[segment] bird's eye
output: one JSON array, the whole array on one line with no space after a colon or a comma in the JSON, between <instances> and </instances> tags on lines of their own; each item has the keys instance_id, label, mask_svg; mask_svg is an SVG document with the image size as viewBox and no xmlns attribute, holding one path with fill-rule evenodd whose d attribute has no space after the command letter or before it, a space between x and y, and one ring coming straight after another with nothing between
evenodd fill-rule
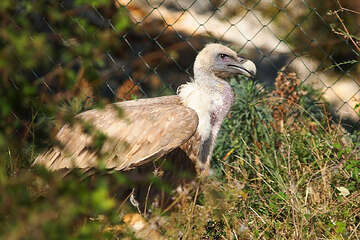
<instances>
[{"instance_id":1,"label":"bird's eye","mask_svg":"<svg viewBox=\"0 0 360 240\"><path fill-rule=\"evenodd\" d=\"M233 59L232 58L232 57L226 54L222 53L221 53L218 55L221 60L226 61Z\"/></svg>"},{"instance_id":2,"label":"bird's eye","mask_svg":"<svg viewBox=\"0 0 360 240\"><path fill-rule=\"evenodd\" d=\"M219 54L219 55L221 59L224 59L228 56L225 54Z\"/></svg>"}]
</instances>

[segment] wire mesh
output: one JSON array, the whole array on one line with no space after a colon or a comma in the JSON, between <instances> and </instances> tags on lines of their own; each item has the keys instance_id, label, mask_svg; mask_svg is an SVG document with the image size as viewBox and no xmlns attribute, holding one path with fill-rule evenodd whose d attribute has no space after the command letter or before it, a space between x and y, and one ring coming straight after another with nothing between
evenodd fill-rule
<instances>
[{"instance_id":1,"label":"wire mesh","mask_svg":"<svg viewBox=\"0 0 360 240\"><path fill-rule=\"evenodd\" d=\"M193 62L197 52L207 43L213 41L226 43L254 60L258 68L257 79L267 85L272 86L278 71L286 68L297 73L303 83L310 84L321 91L324 99L330 103L333 113L341 118L355 122L359 119L357 107L360 100L359 53L360 6L357 1L340 1L334 0L327 3L317 3L307 0L297 1L291 0L270 1L266 0L138 0L114 0L113 7L127 16L131 24L131 30L120 33L121 51L122 55L117 52L104 51L108 63L102 74L105 95L114 99L125 100L134 97L148 97L174 93L179 85L191 79ZM100 29L105 28L118 31L112 20L103 15L95 5L81 14ZM65 43L71 39L64 39L49 19L41 18L37 24L45 24L50 31ZM42 79L44 75L31 68L34 79ZM59 2L65 11L72 0ZM73 22L81 27L81 23L76 15L70 17ZM54 65L59 64L56 59L48 58ZM43 83L48 91L53 91L44 80ZM90 31L82 26L84 32ZM126 59L120 59L126 54Z\"/></svg>"}]
</instances>

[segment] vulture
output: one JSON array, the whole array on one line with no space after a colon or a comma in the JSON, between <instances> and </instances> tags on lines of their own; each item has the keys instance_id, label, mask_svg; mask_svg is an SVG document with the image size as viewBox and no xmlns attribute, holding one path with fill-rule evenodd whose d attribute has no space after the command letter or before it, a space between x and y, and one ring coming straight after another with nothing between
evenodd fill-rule
<instances>
[{"instance_id":1,"label":"vulture","mask_svg":"<svg viewBox=\"0 0 360 240\"><path fill-rule=\"evenodd\" d=\"M52 171L77 168L84 169L94 168L100 165L104 168L119 171L127 171L162 158L170 158L181 165L190 162L193 166L197 175L208 174L212 153L217 135L223 121L230 109L233 102L234 96L232 89L227 79L236 75L243 75L247 77L253 77L256 72L255 64L251 61L237 55L235 51L221 44L213 43L206 45L198 54L195 60L193 69L194 75L193 80L180 86L177 91L177 95L134 100L110 104L101 109L95 109L86 111L77 115L73 124L63 126L55 137L59 143L40 155L35 159L34 164L42 165ZM91 126L95 132L103 134L105 141L95 148L97 138L87 130L86 126Z\"/></svg>"}]
</instances>

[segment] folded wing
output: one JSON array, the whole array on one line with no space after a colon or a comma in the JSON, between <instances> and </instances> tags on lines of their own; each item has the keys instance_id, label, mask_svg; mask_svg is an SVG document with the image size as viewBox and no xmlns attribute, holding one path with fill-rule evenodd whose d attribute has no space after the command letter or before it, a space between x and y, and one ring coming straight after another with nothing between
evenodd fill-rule
<instances>
[{"instance_id":1,"label":"folded wing","mask_svg":"<svg viewBox=\"0 0 360 240\"><path fill-rule=\"evenodd\" d=\"M148 162L159 158L185 143L195 133L198 123L198 117L195 111L182 105L178 96L168 96L155 98L130 101L109 105L103 109L94 109L77 115L77 120L72 126L66 125L59 131L56 137L60 144L51 148L46 152L42 154L33 163L43 165L51 170L56 170L66 168L89 168L98 166L100 160L107 168L118 170L128 170ZM105 136L103 144L96 147L96 142L101 134ZM87 133L83 125L89 125L91 130L91 134Z\"/></svg>"}]
</instances>

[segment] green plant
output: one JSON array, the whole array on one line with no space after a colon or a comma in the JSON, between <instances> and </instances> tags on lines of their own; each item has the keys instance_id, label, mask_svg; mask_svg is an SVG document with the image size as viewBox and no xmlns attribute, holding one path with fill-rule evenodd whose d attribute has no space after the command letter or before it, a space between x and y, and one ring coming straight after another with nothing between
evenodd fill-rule
<instances>
[{"instance_id":1,"label":"green plant","mask_svg":"<svg viewBox=\"0 0 360 240\"><path fill-rule=\"evenodd\" d=\"M235 101L228 118L227 118L223 124L222 129L217 139L217 146L214 151L215 161L224 157L224 153L232 153L227 160L231 162L234 158L234 155L244 156L248 153L249 146L262 146L271 148L274 147L274 140L268 137L273 133L273 129L268 127L273 120L270 109L265 105L267 92L254 82L244 79L238 80L232 79L231 84L235 93Z\"/></svg>"},{"instance_id":2,"label":"green plant","mask_svg":"<svg viewBox=\"0 0 360 240\"><path fill-rule=\"evenodd\" d=\"M115 8L111 1L76 1L72 3L60 1L11 1L5 0L0 3L0 76L1 80L0 95L0 221L0 239L113 239L113 234L104 230L106 225L122 221L117 213L114 199L109 194L111 185L108 178L100 177L96 183L89 183L90 179L82 182L80 173L73 172L65 180L40 168L30 168L32 162L41 148L51 144L56 144L53 139L56 130L66 122L71 124L74 115L84 109L91 107L101 107L106 100L100 98L98 93L103 80L98 71L105 66L105 52L121 49L122 45L117 40L122 32L131 26L123 10ZM115 31L108 26L102 27L88 17L88 13L94 10L93 6L115 26ZM123 184L123 180L120 176L116 184ZM102 221L98 220L99 215L103 216Z\"/></svg>"},{"instance_id":3,"label":"green plant","mask_svg":"<svg viewBox=\"0 0 360 240\"><path fill-rule=\"evenodd\" d=\"M360 235L357 226L359 220L357 203L360 199L357 177L359 158L357 151L357 144L347 140L345 131L331 120L321 105L315 103L319 98L319 94L307 87L297 86L293 75L280 74L278 88L271 92L265 90L248 81L231 81L235 88L236 96L233 109L229 118L224 124L214 157L216 163L212 166L217 174L206 182L199 183L203 193L199 196L194 189L191 193L191 198L185 199L171 215L169 219L175 228L167 229L168 236L172 236L185 227L191 240L209 236L220 236L226 239L247 239L251 238L262 239L313 239L321 237L345 239ZM280 84L290 82L294 83L296 87ZM216 227L219 223L223 223L220 232ZM284 109L281 115L273 115ZM240 111L248 111L245 119L245 113ZM194 198L202 198L195 202Z\"/></svg>"}]
</instances>

